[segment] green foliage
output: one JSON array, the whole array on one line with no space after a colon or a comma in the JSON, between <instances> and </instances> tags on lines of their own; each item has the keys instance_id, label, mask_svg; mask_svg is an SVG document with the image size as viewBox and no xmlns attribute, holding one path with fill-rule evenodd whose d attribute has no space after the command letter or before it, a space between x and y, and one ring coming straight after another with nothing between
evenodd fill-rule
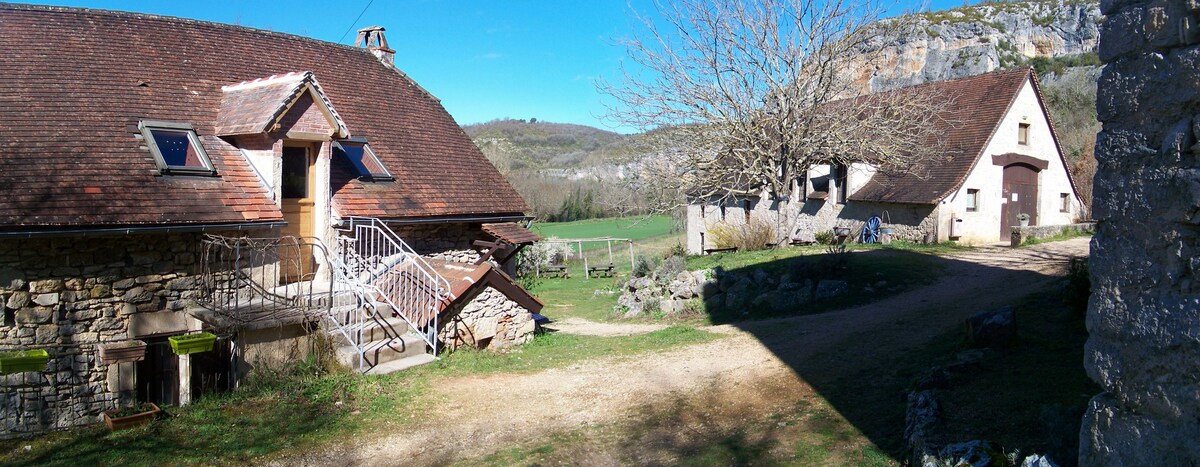
<instances>
[{"instance_id":1,"label":"green foliage","mask_svg":"<svg viewBox=\"0 0 1200 467\"><path fill-rule=\"evenodd\" d=\"M817 244L824 245L829 245L834 243L836 238L832 231L819 231L813 234Z\"/></svg>"},{"instance_id":2,"label":"green foliage","mask_svg":"<svg viewBox=\"0 0 1200 467\"><path fill-rule=\"evenodd\" d=\"M547 215L547 221L552 222L568 222L605 217L605 211L597 205L593 190L584 190L580 188L576 188L574 192L568 195L560 207L558 213Z\"/></svg>"},{"instance_id":3,"label":"green foliage","mask_svg":"<svg viewBox=\"0 0 1200 467\"><path fill-rule=\"evenodd\" d=\"M1089 300L1091 293L1091 285L1089 267L1087 258L1072 258L1069 263L1067 288L1064 291L1064 301L1073 313L1081 317L1086 315Z\"/></svg>"},{"instance_id":4,"label":"green foliage","mask_svg":"<svg viewBox=\"0 0 1200 467\"><path fill-rule=\"evenodd\" d=\"M634 263L632 274L632 276L637 278L650 276L655 270L657 266L653 258L642 255L638 255Z\"/></svg>"},{"instance_id":5,"label":"green foliage","mask_svg":"<svg viewBox=\"0 0 1200 467\"><path fill-rule=\"evenodd\" d=\"M664 260L655 272L655 276L658 281L662 283L668 283L672 280L681 272L686 271L686 260L681 256L670 256Z\"/></svg>"},{"instance_id":6,"label":"green foliage","mask_svg":"<svg viewBox=\"0 0 1200 467\"><path fill-rule=\"evenodd\" d=\"M677 256L682 257L687 255L686 250L682 242L677 242L672 248L669 255L673 256Z\"/></svg>"},{"instance_id":7,"label":"green foliage","mask_svg":"<svg viewBox=\"0 0 1200 467\"><path fill-rule=\"evenodd\" d=\"M1099 66L1101 63L1096 52L1091 52L1082 54L1061 56L1053 57L1044 57L1040 56L1031 58L1024 61L1023 65L1032 66L1039 75L1044 75L1049 73L1062 74L1069 68L1085 66Z\"/></svg>"}]
</instances>

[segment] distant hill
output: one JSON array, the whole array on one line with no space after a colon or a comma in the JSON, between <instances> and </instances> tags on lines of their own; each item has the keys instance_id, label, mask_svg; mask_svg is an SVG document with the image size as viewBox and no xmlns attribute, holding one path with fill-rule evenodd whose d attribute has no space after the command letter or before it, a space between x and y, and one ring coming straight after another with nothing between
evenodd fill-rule
<instances>
[{"instance_id":1,"label":"distant hill","mask_svg":"<svg viewBox=\"0 0 1200 467\"><path fill-rule=\"evenodd\" d=\"M640 153L637 148L638 136L625 135L584 125L505 119L463 126L464 130L496 166L504 173L529 169L535 170L570 171L574 169L604 165L621 165Z\"/></svg>"}]
</instances>

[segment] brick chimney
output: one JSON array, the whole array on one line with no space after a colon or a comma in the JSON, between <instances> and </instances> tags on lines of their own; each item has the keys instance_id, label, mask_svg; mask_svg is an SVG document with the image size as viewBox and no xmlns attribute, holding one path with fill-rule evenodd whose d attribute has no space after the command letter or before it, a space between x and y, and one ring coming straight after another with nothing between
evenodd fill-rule
<instances>
[{"instance_id":1,"label":"brick chimney","mask_svg":"<svg viewBox=\"0 0 1200 467\"><path fill-rule=\"evenodd\" d=\"M389 48L384 33L385 29L380 26L371 26L359 30L355 45L357 47L364 47L379 59L386 64L394 66L394 57L395 51Z\"/></svg>"}]
</instances>

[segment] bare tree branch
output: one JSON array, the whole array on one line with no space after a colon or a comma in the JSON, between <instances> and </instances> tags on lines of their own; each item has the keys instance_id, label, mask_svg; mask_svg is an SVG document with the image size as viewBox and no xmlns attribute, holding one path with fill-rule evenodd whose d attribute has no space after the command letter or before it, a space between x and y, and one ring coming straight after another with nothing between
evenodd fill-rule
<instances>
[{"instance_id":1,"label":"bare tree branch","mask_svg":"<svg viewBox=\"0 0 1200 467\"><path fill-rule=\"evenodd\" d=\"M791 179L813 164L831 162L868 162L887 174L922 173L942 156L938 121L947 103L913 89L866 96L855 95L847 61L870 60L871 44L895 30L912 26L903 18L879 21L885 10L876 0L676 0L657 4L655 15L634 15L639 27L634 36L621 41L633 66L622 68L619 82L599 81L600 91L614 98L608 116L621 124L646 130L658 128L661 138L669 138L644 165L636 182L658 210L679 206L685 192L704 197L728 197L765 186L773 193L785 193Z\"/></svg>"}]
</instances>

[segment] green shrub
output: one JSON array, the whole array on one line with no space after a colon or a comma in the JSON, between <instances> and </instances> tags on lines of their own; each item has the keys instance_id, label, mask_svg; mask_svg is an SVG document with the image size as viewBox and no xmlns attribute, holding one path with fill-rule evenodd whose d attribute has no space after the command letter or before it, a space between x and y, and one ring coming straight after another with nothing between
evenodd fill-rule
<instances>
[{"instance_id":1,"label":"green shrub","mask_svg":"<svg viewBox=\"0 0 1200 467\"><path fill-rule=\"evenodd\" d=\"M633 277L646 277L651 275L656 269L656 265L653 259L643 255L638 255L635 261L632 273Z\"/></svg>"},{"instance_id":2,"label":"green shrub","mask_svg":"<svg viewBox=\"0 0 1200 467\"><path fill-rule=\"evenodd\" d=\"M814 237L817 243L824 245L829 245L834 243L835 239L833 232L829 231L820 231L815 233Z\"/></svg>"},{"instance_id":3,"label":"green shrub","mask_svg":"<svg viewBox=\"0 0 1200 467\"><path fill-rule=\"evenodd\" d=\"M1091 289L1090 275L1087 258L1072 258L1069 262L1067 287L1064 292L1064 301L1074 313L1081 317L1086 315Z\"/></svg>"}]
</instances>

